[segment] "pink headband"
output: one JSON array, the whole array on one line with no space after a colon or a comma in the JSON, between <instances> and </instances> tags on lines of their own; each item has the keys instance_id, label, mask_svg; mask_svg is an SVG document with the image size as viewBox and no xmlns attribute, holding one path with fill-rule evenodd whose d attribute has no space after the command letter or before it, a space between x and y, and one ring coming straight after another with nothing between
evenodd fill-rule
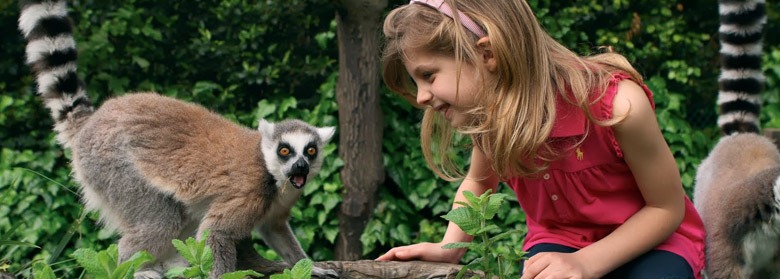
<instances>
[{"instance_id":1,"label":"pink headband","mask_svg":"<svg viewBox=\"0 0 780 279\"><path fill-rule=\"evenodd\" d=\"M442 13L454 19L454 15L453 11L449 5L442 0L411 0L409 4L416 3L423 4L434 8L438 10ZM486 36L486 32L482 28L466 15L460 12L461 11L456 11L459 18L461 24L473 33L479 37L483 37Z\"/></svg>"}]
</instances>

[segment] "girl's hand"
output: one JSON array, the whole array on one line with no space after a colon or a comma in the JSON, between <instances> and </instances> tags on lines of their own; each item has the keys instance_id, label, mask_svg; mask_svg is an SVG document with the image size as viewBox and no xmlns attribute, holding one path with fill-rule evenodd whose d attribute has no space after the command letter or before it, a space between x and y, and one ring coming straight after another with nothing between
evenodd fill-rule
<instances>
[{"instance_id":1,"label":"girl's hand","mask_svg":"<svg viewBox=\"0 0 780 279\"><path fill-rule=\"evenodd\" d=\"M584 262L580 259L576 253L566 253L544 252L533 256L524 263L524 269L521 279L576 279L597 278L589 274Z\"/></svg>"},{"instance_id":2,"label":"girl's hand","mask_svg":"<svg viewBox=\"0 0 780 279\"><path fill-rule=\"evenodd\" d=\"M393 248L375 260L382 261L404 261L417 260L433 262L441 262L457 264L465 251L462 249L442 249L443 243L431 243L426 242Z\"/></svg>"}]
</instances>

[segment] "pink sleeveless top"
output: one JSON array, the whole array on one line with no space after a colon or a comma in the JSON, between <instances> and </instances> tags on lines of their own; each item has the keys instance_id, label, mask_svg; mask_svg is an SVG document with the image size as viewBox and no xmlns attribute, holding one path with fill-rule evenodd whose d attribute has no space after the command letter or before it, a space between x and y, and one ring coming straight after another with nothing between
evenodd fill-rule
<instances>
[{"instance_id":1,"label":"pink sleeveless top","mask_svg":"<svg viewBox=\"0 0 780 279\"><path fill-rule=\"evenodd\" d=\"M528 232L522 249L527 250L538 243L552 243L580 249L607 236L645 205L643 198L615 138L611 127L602 127L590 122L579 108L564 101L559 97L556 110L557 116L550 138L555 146L568 147L576 143L584 133L589 124L587 137L578 148L569 148L563 159L551 163L545 173L528 178L515 177L507 180L507 184L514 190L521 205L526 214ZM669 238L655 249L668 251L683 257L691 266L696 277L700 279L704 264L704 226L690 199L685 197L686 212L682 224ZM591 112L596 118L611 119L613 102L619 81L631 78L625 74L615 74L611 80L605 96L591 107ZM642 83L643 88L653 107L652 92Z\"/></svg>"}]
</instances>

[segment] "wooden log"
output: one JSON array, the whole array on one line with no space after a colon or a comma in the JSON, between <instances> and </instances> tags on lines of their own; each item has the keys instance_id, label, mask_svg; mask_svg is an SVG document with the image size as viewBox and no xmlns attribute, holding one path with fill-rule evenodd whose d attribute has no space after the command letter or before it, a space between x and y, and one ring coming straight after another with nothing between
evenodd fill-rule
<instances>
[{"instance_id":1,"label":"wooden log","mask_svg":"<svg viewBox=\"0 0 780 279\"><path fill-rule=\"evenodd\" d=\"M341 279L434 279L455 278L462 267L461 265L418 261L401 262L395 261L389 261L360 260L356 261L331 261L315 262L314 265L321 268L334 270L339 274ZM261 273L267 276L274 274L282 273L285 268L291 268L284 263L276 261L270 261L263 259L243 260L238 267L241 269L251 269ZM465 271L463 278L470 278L475 275L481 278L480 274L470 271Z\"/></svg>"},{"instance_id":2,"label":"wooden log","mask_svg":"<svg viewBox=\"0 0 780 279\"><path fill-rule=\"evenodd\" d=\"M399 279L403 278L416 279L434 279L455 278L462 266L455 264L439 263L418 261L402 262L395 261L391 262L368 260L357 260L355 261L333 261L313 262L314 266L336 271L342 279ZM238 258L237 269L242 270L252 269L266 276L282 273L286 269L292 268L287 264L280 261L270 261L259 255L252 245L252 240L244 239L237 247ZM463 278L470 278L475 275L483 277L481 273L465 271Z\"/></svg>"},{"instance_id":3,"label":"wooden log","mask_svg":"<svg viewBox=\"0 0 780 279\"><path fill-rule=\"evenodd\" d=\"M391 262L368 260L360 260L356 261L331 261L315 262L314 265L321 268L334 270L339 274L341 279L443 279L455 278L462 266L454 264L427 262L420 261L398 262L397 261ZM285 263L280 261L269 261L255 254L241 259L238 264L238 268L242 270L251 269L261 273L267 277L273 274L278 274L291 267ZM482 274L469 271L465 271L463 278L470 278L475 275L482 278ZM0 279L16 279L13 275L9 273L0 272Z\"/></svg>"}]
</instances>

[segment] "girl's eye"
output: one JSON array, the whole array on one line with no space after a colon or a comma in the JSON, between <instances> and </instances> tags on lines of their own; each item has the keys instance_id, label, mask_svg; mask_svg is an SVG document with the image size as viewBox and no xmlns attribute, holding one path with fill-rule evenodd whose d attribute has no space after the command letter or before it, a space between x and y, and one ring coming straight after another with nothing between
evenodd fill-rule
<instances>
[{"instance_id":1,"label":"girl's eye","mask_svg":"<svg viewBox=\"0 0 780 279\"><path fill-rule=\"evenodd\" d=\"M290 150L287 148L280 148L278 152L278 154L282 156L286 156L290 154Z\"/></svg>"},{"instance_id":2,"label":"girl's eye","mask_svg":"<svg viewBox=\"0 0 780 279\"><path fill-rule=\"evenodd\" d=\"M307 149L307 154L310 155L314 155L318 152L317 151L315 148L311 147Z\"/></svg>"},{"instance_id":3,"label":"girl's eye","mask_svg":"<svg viewBox=\"0 0 780 279\"><path fill-rule=\"evenodd\" d=\"M433 74L429 72L425 72L427 73L423 73L422 76L426 81L430 81L431 77L432 79Z\"/></svg>"}]
</instances>

